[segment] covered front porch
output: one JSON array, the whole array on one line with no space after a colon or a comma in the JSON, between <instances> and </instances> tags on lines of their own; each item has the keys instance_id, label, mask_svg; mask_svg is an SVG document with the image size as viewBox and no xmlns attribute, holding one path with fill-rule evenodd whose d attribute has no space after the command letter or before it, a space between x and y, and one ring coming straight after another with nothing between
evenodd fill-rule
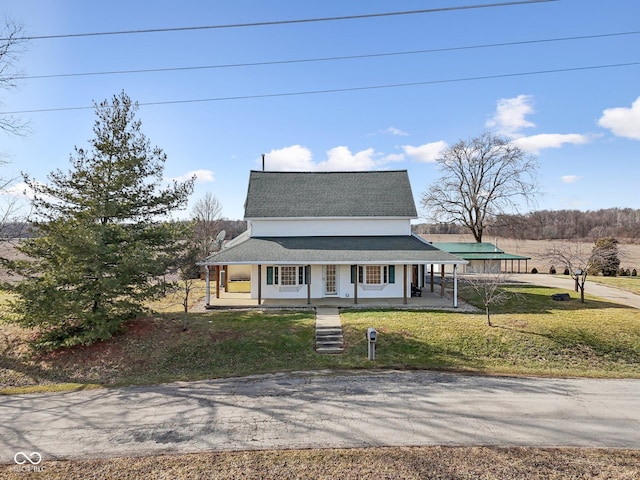
<instances>
[{"instance_id":1,"label":"covered front porch","mask_svg":"<svg viewBox=\"0 0 640 480\"><path fill-rule=\"evenodd\" d=\"M439 287L432 293L427 285L422 291L422 297L408 297L405 303L403 298L370 298L360 299L356 305L351 298L313 298L309 301L305 299L261 299L260 305L249 293L237 293L221 291L218 295L211 295L208 305L205 301L204 308L209 310L242 309L260 308L265 309L297 309L326 307L345 308L380 309L390 308L397 309L433 309L438 310L459 309L464 311L469 310L474 310L474 308L459 300L454 308L451 288L447 288L446 293L441 296Z\"/></svg>"},{"instance_id":2,"label":"covered front porch","mask_svg":"<svg viewBox=\"0 0 640 480\"><path fill-rule=\"evenodd\" d=\"M418 304L424 307L445 301L444 265L450 265L453 271L450 282L452 294L448 299L449 306L457 307L457 267L466 261L440 250L412 235L405 236L359 237L250 237L205 259L201 264L206 267L206 305L211 308L223 302L222 293L228 301L257 305L359 305L378 306ZM236 289L229 279L234 277L233 270L241 268L249 272L249 293L235 294ZM435 278L435 263L439 266L439 276ZM215 286L215 300L212 294L212 282Z\"/></svg>"}]
</instances>

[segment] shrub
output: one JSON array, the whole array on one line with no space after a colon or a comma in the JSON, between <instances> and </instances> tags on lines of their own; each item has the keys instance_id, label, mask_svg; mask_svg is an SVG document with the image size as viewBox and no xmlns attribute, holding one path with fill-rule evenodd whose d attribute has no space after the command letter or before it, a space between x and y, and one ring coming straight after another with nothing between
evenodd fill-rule
<instances>
[{"instance_id":1,"label":"shrub","mask_svg":"<svg viewBox=\"0 0 640 480\"><path fill-rule=\"evenodd\" d=\"M563 274L566 275L570 275L570 271L569 268L565 267Z\"/></svg>"},{"instance_id":2,"label":"shrub","mask_svg":"<svg viewBox=\"0 0 640 480\"><path fill-rule=\"evenodd\" d=\"M538 272L537 268L534 267L531 271L532 274L537 274Z\"/></svg>"},{"instance_id":3,"label":"shrub","mask_svg":"<svg viewBox=\"0 0 640 480\"><path fill-rule=\"evenodd\" d=\"M554 266L551 266L550 270L549 271L550 274L554 275L556 274L556 270Z\"/></svg>"},{"instance_id":4,"label":"shrub","mask_svg":"<svg viewBox=\"0 0 640 480\"><path fill-rule=\"evenodd\" d=\"M637 276L637 270L634 268L631 272L631 276L635 276L633 277Z\"/></svg>"}]
</instances>

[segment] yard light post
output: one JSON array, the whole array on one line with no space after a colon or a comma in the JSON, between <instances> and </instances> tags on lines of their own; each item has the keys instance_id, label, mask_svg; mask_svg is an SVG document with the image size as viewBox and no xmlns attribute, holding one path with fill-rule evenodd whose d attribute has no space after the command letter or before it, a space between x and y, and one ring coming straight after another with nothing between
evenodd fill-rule
<instances>
[{"instance_id":1,"label":"yard light post","mask_svg":"<svg viewBox=\"0 0 640 480\"><path fill-rule=\"evenodd\" d=\"M579 282L578 278L583 274L583 271L581 269L577 269L574 273L575 277L575 292L579 292Z\"/></svg>"}]
</instances>

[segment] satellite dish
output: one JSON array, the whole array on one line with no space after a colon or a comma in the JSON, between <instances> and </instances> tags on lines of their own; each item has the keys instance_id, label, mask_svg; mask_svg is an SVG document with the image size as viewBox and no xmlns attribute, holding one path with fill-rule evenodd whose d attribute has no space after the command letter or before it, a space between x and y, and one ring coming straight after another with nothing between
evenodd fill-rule
<instances>
[{"instance_id":1,"label":"satellite dish","mask_svg":"<svg viewBox=\"0 0 640 480\"><path fill-rule=\"evenodd\" d=\"M221 230L217 235L215 241L219 250L226 236L226 232L225 230Z\"/></svg>"}]
</instances>

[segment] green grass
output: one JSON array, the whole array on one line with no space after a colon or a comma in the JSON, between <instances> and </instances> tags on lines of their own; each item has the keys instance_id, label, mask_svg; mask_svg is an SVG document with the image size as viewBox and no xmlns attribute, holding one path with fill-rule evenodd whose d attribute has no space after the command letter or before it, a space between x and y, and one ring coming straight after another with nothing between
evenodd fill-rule
<instances>
[{"instance_id":1,"label":"green grass","mask_svg":"<svg viewBox=\"0 0 640 480\"><path fill-rule=\"evenodd\" d=\"M615 277L593 276L589 276L586 282L592 282L621 289L635 294L640 295L640 276Z\"/></svg>"},{"instance_id":2,"label":"green grass","mask_svg":"<svg viewBox=\"0 0 640 480\"><path fill-rule=\"evenodd\" d=\"M46 389L68 388L63 384L74 384L72 388L160 383L300 370L378 368L439 369L497 374L640 378L640 311L587 296L584 305L574 298L568 302L555 302L549 297L560 290L531 286L510 287L517 296L495 310L492 316L493 327L487 326L485 314L443 311L347 310L342 312L346 348L343 355L317 355L314 350L314 316L312 312L280 312L238 311L191 314L187 331L182 330L181 314L161 314L131 322L122 334L87 347L79 347L36 355L30 354L24 343L31 333L0 322L0 335L9 340L0 354L0 392L11 393L17 388L40 386ZM379 330L375 362L368 361L365 332L371 325ZM462 291L469 301L475 301L467 292Z\"/></svg>"}]
</instances>

